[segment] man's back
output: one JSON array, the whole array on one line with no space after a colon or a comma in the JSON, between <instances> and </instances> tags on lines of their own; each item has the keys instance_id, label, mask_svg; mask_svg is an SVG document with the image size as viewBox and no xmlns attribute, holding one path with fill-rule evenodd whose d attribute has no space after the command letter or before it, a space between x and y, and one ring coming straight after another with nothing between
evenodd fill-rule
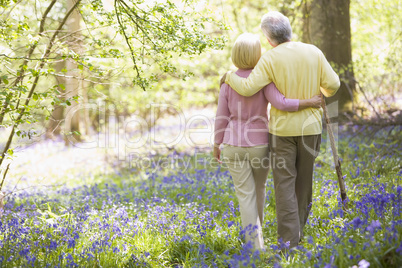
<instances>
[{"instance_id":1,"label":"man's back","mask_svg":"<svg viewBox=\"0 0 402 268\"><path fill-rule=\"evenodd\" d=\"M281 92L288 98L307 99L320 94L321 70L321 60L320 51L315 46L298 42L286 42L267 52L262 58L268 57L267 59L272 68L272 80ZM290 136L313 135L320 134L322 130L322 109L310 108L292 113L282 111L271 106L270 120L269 125L270 133L281 136Z\"/></svg>"}]
</instances>

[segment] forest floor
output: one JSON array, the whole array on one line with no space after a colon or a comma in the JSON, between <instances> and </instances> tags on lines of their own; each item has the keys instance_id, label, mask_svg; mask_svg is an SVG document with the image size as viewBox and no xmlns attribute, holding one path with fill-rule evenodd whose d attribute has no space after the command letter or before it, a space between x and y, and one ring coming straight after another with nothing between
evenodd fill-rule
<instances>
[{"instance_id":1,"label":"forest floor","mask_svg":"<svg viewBox=\"0 0 402 268\"><path fill-rule=\"evenodd\" d=\"M5 184L6 198L5 208L0 224L0 267L29 266L58 267L323 267L402 267L402 262L402 137L399 129L389 133L386 128L370 138L364 137L365 130L352 127L338 127L337 140L349 201L349 211L343 212L329 143L324 130L320 154L316 161L314 177L314 201L302 245L283 255L276 241L275 200L271 173L269 174L263 231L267 251L255 253L243 240L237 201L230 175L226 168L213 161L210 151L213 111L205 110L202 117L197 111L185 118L186 126L177 128L177 120L163 120L148 137L157 139L172 138L172 145L137 146L136 141L145 134L132 132L128 138L111 132L97 136L97 145L90 149L87 143L66 146L64 141L42 141L20 147L10 167L10 175ZM182 143L174 141L182 135Z\"/></svg>"}]
</instances>

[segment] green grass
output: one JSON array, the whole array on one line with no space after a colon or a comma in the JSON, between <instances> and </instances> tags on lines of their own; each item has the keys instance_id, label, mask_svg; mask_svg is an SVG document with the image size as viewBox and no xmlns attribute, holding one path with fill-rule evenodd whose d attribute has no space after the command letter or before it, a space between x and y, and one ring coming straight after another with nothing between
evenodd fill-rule
<instances>
[{"instance_id":1,"label":"green grass","mask_svg":"<svg viewBox=\"0 0 402 268\"><path fill-rule=\"evenodd\" d=\"M349 200L349 211L344 213L341 206L336 174L332 163L331 152L323 142L314 175L314 200L302 246L283 255L277 248L274 193L271 174L269 175L263 232L267 251L262 253L254 253L245 245L240 233L240 219L237 200L230 175L224 168L208 167L197 162L194 156L182 156L193 164L190 169L184 170L179 166L153 170L120 168L113 174L86 179L86 183L78 183L73 189L72 185L56 188L16 193L8 199L5 213L1 219L0 252L1 267L35 266L64 267L249 267L280 267L351 267L364 260L369 262L371 267L400 267L402 263L402 221L401 134L397 133L390 140L384 133L370 141L356 137L341 136L338 144ZM208 160L213 156L204 154L204 158Z\"/></svg>"}]
</instances>

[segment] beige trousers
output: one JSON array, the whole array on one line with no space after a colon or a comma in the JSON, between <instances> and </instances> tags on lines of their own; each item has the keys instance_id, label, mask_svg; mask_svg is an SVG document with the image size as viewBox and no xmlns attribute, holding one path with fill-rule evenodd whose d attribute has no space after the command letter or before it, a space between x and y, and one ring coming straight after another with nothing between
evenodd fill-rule
<instances>
[{"instance_id":1,"label":"beige trousers","mask_svg":"<svg viewBox=\"0 0 402 268\"><path fill-rule=\"evenodd\" d=\"M264 215L264 208L266 192L266 182L269 169L268 146L248 147L240 147L225 145L223 151L223 156L222 161L227 165L233 180L237 197L239 202L240 212L243 230L245 230L245 234L246 242L251 241L255 249L265 249L262 232L263 219Z\"/></svg>"},{"instance_id":2,"label":"beige trousers","mask_svg":"<svg viewBox=\"0 0 402 268\"><path fill-rule=\"evenodd\" d=\"M321 135L298 136L292 137L283 137L269 134L269 147L274 181L278 230L278 238L285 242L290 241L290 247L296 247L303 236L303 229L311 209L314 161L320 150Z\"/></svg>"}]
</instances>

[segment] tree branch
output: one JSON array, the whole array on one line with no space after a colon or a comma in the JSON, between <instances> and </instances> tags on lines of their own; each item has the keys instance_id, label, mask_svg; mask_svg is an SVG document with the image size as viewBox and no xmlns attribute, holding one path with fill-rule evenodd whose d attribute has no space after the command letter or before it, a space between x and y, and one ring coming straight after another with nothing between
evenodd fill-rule
<instances>
[{"instance_id":1,"label":"tree branch","mask_svg":"<svg viewBox=\"0 0 402 268\"><path fill-rule=\"evenodd\" d=\"M23 80L25 72L24 66L26 66L28 62L28 60L32 55L38 44L38 42L35 42L31 47L28 53L28 55L21 66L21 68L19 72L19 76L15 79L11 87L15 86ZM43 31L44 23L49 12L56 2L58 0L53 0L48 7L42 17L39 31L39 35L43 36L42 35ZM0 115L0 126L3 122L6 110L8 106L8 102L5 102L1 110Z\"/></svg>"},{"instance_id":2,"label":"tree branch","mask_svg":"<svg viewBox=\"0 0 402 268\"><path fill-rule=\"evenodd\" d=\"M0 166L1 166L4 160L5 156L7 152L10 147L12 140L14 136L16 126L20 123L20 121L24 115L27 106L28 106L34 92L38 83L38 81L40 77L41 76L37 75L33 83L26 100L23 107L20 111L18 116L16 120L15 120L6 145L3 150L0 161ZM67 13L63 20L62 21L59 25L57 29L54 33L49 42L46 50L42 58L44 59L48 57L51 51L54 41L56 38L59 32L62 28L66 22L68 18L74 10L77 7L81 0L77 0L76 2ZM42 60L38 68L42 69L45 64L45 60ZM19 101L18 104L15 109L19 109ZM30 52L33 51L31 48Z\"/></svg>"},{"instance_id":3,"label":"tree branch","mask_svg":"<svg viewBox=\"0 0 402 268\"><path fill-rule=\"evenodd\" d=\"M127 44L129 48L134 65L134 70L135 70L137 74L137 78L141 78L140 72L135 59L134 51L130 43L125 31L124 32L124 27L121 21L119 12L118 11L117 0L115 0L114 6L115 4L116 15L119 25L124 37ZM143 90L146 91L145 87L142 84L140 85ZM122 7L123 9L125 8L123 7Z\"/></svg>"},{"instance_id":4,"label":"tree branch","mask_svg":"<svg viewBox=\"0 0 402 268\"><path fill-rule=\"evenodd\" d=\"M44 27L45 21L47 17L48 14L56 2L58 0L53 0L45 11L42 17L42 18L39 29L39 35L42 35L44 31Z\"/></svg>"},{"instance_id":5,"label":"tree branch","mask_svg":"<svg viewBox=\"0 0 402 268\"><path fill-rule=\"evenodd\" d=\"M360 85L358 81L354 80L356 84L357 84L359 89L362 93L364 97L368 103L372 108L376 115L378 119L381 119L381 117L377 111L374 106L370 101L366 95L364 91Z\"/></svg>"},{"instance_id":6,"label":"tree branch","mask_svg":"<svg viewBox=\"0 0 402 268\"><path fill-rule=\"evenodd\" d=\"M4 182L8 171L9 169L10 163L8 164L3 176L0 186L0 195L1 193L1 192L3 185ZM1 196L0 196L0 199L3 197ZM2 200L1 199L0 202L1 203Z\"/></svg>"}]
</instances>

